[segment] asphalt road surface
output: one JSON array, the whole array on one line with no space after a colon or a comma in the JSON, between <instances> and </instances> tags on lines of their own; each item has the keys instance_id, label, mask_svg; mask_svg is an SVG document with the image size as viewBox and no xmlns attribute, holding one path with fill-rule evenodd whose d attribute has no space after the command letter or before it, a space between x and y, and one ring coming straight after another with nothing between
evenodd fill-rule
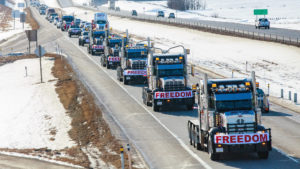
<instances>
[{"instance_id":1,"label":"asphalt road surface","mask_svg":"<svg viewBox=\"0 0 300 169\"><path fill-rule=\"evenodd\" d=\"M231 154L223 156L222 160L216 162L209 160L207 153L195 149L188 144L187 121L191 119L195 119L197 115L197 110L189 111L181 107L175 107L170 110L165 110L161 112L153 112L151 107L143 106L142 99L142 85L131 85L125 86L116 80L116 71L100 67L100 57L87 54L85 47L78 47L78 38L68 38L66 33L62 32L55 27L38 14L34 8L33 15L40 24L39 37L39 43L47 49L45 50L52 52L56 51L56 44L58 44L76 67L82 78L110 114L115 119L127 136L134 144L141 153L151 168L168 168L172 169L179 168L247 168L245 169L264 168L276 169L285 168L300 168L299 160L300 156L299 138L300 134L300 125L299 114L295 113L276 105L271 105L271 112L263 116L263 124L267 127L272 127L273 145L281 150L274 149L270 152L269 159L265 160L260 160L256 154ZM12 47L21 51L26 51L28 42L23 34L18 40L5 43L4 48L8 46ZM202 72L197 72L198 76L191 78L191 82L197 82ZM285 155L290 154L292 157ZM132 21L135 23L139 21Z\"/></svg>"}]
</instances>

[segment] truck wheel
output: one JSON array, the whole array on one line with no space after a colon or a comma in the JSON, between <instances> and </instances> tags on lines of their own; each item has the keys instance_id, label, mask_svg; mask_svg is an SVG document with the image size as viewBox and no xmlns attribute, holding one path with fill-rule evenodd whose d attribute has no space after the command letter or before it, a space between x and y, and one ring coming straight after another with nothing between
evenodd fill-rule
<instances>
[{"instance_id":1,"label":"truck wheel","mask_svg":"<svg viewBox=\"0 0 300 169\"><path fill-rule=\"evenodd\" d=\"M189 110L193 110L193 104L189 105L186 105L188 111Z\"/></svg>"},{"instance_id":2,"label":"truck wheel","mask_svg":"<svg viewBox=\"0 0 300 169\"><path fill-rule=\"evenodd\" d=\"M262 159L268 159L269 152L267 151L263 152L259 152L257 153L259 158Z\"/></svg>"},{"instance_id":3,"label":"truck wheel","mask_svg":"<svg viewBox=\"0 0 300 169\"><path fill-rule=\"evenodd\" d=\"M213 150L213 143L210 135L209 137L208 144L208 148L209 158L214 161L218 160L219 158L219 154L214 153Z\"/></svg>"},{"instance_id":4,"label":"truck wheel","mask_svg":"<svg viewBox=\"0 0 300 169\"><path fill-rule=\"evenodd\" d=\"M107 69L110 69L110 65L108 64L106 65ZM104 65L105 67L105 64Z\"/></svg>"},{"instance_id":5,"label":"truck wheel","mask_svg":"<svg viewBox=\"0 0 300 169\"><path fill-rule=\"evenodd\" d=\"M123 79L124 85L128 85L129 81L125 79L127 78L124 76Z\"/></svg>"},{"instance_id":6,"label":"truck wheel","mask_svg":"<svg viewBox=\"0 0 300 169\"><path fill-rule=\"evenodd\" d=\"M69 37L71 37L71 34L69 34Z\"/></svg>"},{"instance_id":7,"label":"truck wheel","mask_svg":"<svg viewBox=\"0 0 300 169\"><path fill-rule=\"evenodd\" d=\"M159 110L159 106L155 105L154 101L153 103L153 110L154 112L158 112Z\"/></svg>"}]
</instances>

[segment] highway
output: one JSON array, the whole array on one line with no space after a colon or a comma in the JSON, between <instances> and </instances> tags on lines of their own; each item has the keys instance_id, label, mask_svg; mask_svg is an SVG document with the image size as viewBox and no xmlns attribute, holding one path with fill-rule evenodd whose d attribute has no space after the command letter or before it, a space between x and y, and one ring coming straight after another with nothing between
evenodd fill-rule
<instances>
[{"instance_id":1,"label":"highway","mask_svg":"<svg viewBox=\"0 0 300 169\"><path fill-rule=\"evenodd\" d=\"M56 44L58 44L76 67L81 77L96 96L105 111L109 113L117 122L121 129L141 153L148 164L150 168L219 168L279 168L299 168L300 151L300 147L296 145L300 142L300 132L298 129L300 125L299 114L295 113L276 105L271 105L271 112L263 116L263 124L267 127L272 128L272 132L273 146L280 148L284 152L291 155L294 158L290 158L275 149L271 152L268 160L261 160L254 154L242 154L226 155L221 160L216 162L209 160L207 153L195 149L189 145L186 126L189 119L195 119L197 115L197 110L191 111L187 111L183 108L175 107L171 110L166 110L156 113L151 110L153 109L142 104L142 85L126 86L116 80L116 70L107 70L100 66L99 56L91 56L87 54L85 47L78 47L78 38L68 38L66 33L63 33L39 15L37 11L33 8L33 15L37 20L41 27L39 31L39 42L42 46L46 47L47 51L52 52L56 51ZM24 34L17 39L5 43L4 48L8 46L12 47L21 51L25 51L28 43ZM202 72L197 72L198 76L195 78L191 77L191 83L198 82ZM136 25L137 21L131 21Z\"/></svg>"}]
</instances>

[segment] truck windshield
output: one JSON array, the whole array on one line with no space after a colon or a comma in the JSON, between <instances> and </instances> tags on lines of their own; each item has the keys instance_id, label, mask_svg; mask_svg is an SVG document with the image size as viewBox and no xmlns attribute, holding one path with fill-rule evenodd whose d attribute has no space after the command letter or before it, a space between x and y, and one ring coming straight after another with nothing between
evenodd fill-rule
<instances>
[{"instance_id":1,"label":"truck windshield","mask_svg":"<svg viewBox=\"0 0 300 169\"><path fill-rule=\"evenodd\" d=\"M104 20L99 20L95 23L100 24L106 24L106 21Z\"/></svg>"},{"instance_id":2,"label":"truck windshield","mask_svg":"<svg viewBox=\"0 0 300 169\"><path fill-rule=\"evenodd\" d=\"M73 17L63 17L62 20L68 22L72 22L73 21Z\"/></svg>"},{"instance_id":3,"label":"truck windshield","mask_svg":"<svg viewBox=\"0 0 300 169\"><path fill-rule=\"evenodd\" d=\"M141 53L142 52L129 52L131 53L127 53L127 57L130 58L146 58L147 56L146 54L145 56L146 52L145 53L143 56Z\"/></svg>"},{"instance_id":4,"label":"truck windshield","mask_svg":"<svg viewBox=\"0 0 300 169\"><path fill-rule=\"evenodd\" d=\"M221 112L233 110L251 110L252 108L252 100L236 100L230 101L230 100L228 101L216 101L216 107L217 111Z\"/></svg>"},{"instance_id":5,"label":"truck windshield","mask_svg":"<svg viewBox=\"0 0 300 169\"><path fill-rule=\"evenodd\" d=\"M94 38L98 38L105 37L105 33L101 33L103 32L99 33L101 32L97 33L94 32L93 36Z\"/></svg>"},{"instance_id":6,"label":"truck windshield","mask_svg":"<svg viewBox=\"0 0 300 169\"><path fill-rule=\"evenodd\" d=\"M111 42L110 44L109 42L109 47L115 47L116 45L121 46L121 42Z\"/></svg>"},{"instance_id":7,"label":"truck windshield","mask_svg":"<svg viewBox=\"0 0 300 169\"><path fill-rule=\"evenodd\" d=\"M163 77L174 76L183 76L184 74L184 70L182 69L158 69L157 72L159 77Z\"/></svg>"}]
</instances>

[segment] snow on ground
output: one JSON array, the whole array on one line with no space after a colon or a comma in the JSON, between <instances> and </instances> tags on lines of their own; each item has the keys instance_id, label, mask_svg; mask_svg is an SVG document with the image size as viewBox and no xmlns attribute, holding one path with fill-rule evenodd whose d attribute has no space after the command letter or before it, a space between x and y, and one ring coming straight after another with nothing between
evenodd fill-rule
<instances>
[{"instance_id":1,"label":"snow on ground","mask_svg":"<svg viewBox=\"0 0 300 169\"><path fill-rule=\"evenodd\" d=\"M185 18L207 20L229 22L231 22L254 25L255 16L253 14L253 9L268 9L269 15L266 16L271 19L271 26L274 27L293 29L300 30L300 1L296 0L286 0L282 1L278 0L244 0L240 1L234 0L203 0L200 2L206 2L206 8L200 10L178 11L167 8L167 1L143 1L139 2L133 1L116 1L116 6L119 6L121 10L126 10L130 11L134 9L140 14L144 13L150 15L157 15L157 11L160 10L164 11L166 16L171 12L175 13L178 18ZM72 0L75 1L85 1L83 0ZM218 16L216 18L212 16ZM107 5L102 5L107 7Z\"/></svg>"},{"instance_id":2,"label":"snow on ground","mask_svg":"<svg viewBox=\"0 0 300 169\"><path fill-rule=\"evenodd\" d=\"M234 76L250 76L250 71L255 70L262 88L266 90L268 82L271 85L270 94L274 96L280 96L280 89L283 88L286 92L289 91L300 93L300 76L298 73L300 69L299 65L300 61L300 49L295 47L273 43L220 35L202 32L200 31L164 25L135 21L123 18L109 16L111 28L123 31L128 29L130 33L144 37L149 37L155 40L155 46L162 47L164 48L180 44L191 49L190 61L197 65L214 71L225 76L230 77L234 69ZM63 9L68 13L76 11L75 15L85 20L90 20L93 16L93 12L73 7ZM248 72L246 72L246 60L248 65Z\"/></svg>"},{"instance_id":3,"label":"snow on ground","mask_svg":"<svg viewBox=\"0 0 300 169\"><path fill-rule=\"evenodd\" d=\"M43 78L45 83L40 84L39 63L39 59L26 59L17 61L13 63L7 64L0 66L0 101L1 105L0 120L0 148L15 148L19 149L32 148L42 148L46 147L50 149L55 149L57 150L73 146L74 142L68 137L68 132L71 127L71 119L66 115L66 111L61 103L55 90L56 81L50 81L55 79L51 73L51 68L53 67L54 61L49 58L45 58L42 60L43 66ZM27 78L25 75L25 67L27 67L28 73ZM55 133L50 134L51 131Z\"/></svg>"},{"instance_id":4,"label":"snow on ground","mask_svg":"<svg viewBox=\"0 0 300 169\"><path fill-rule=\"evenodd\" d=\"M20 18L15 18L15 21L12 17L12 19L9 23L10 26L6 29L3 32L1 28L0 31L0 41L7 39L14 36L14 35L18 34L22 32L24 32L24 30L28 30L31 29L30 25L29 25L25 23L24 25L24 29L23 30L23 25L24 24L20 23ZM23 12L23 8L19 8L18 5L18 3L24 3L24 0L15 0L16 3L14 7L13 6L13 10L20 10L18 11Z\"/></svg>"},{"instance_id":5,"label":"snow on ground","mask_svg":"<svg viewBox=\"0 0 300 169\"><path fill-rule=\"evenodd\" d=\"M41 3L45 4L49 7L56 8L60 8L60 6L57 1L58 0L40 0Z\"/></svg>"},{"instance_id":6,"label":"snow on ground","mask_svg":"<svg viewBox=\"0 0 300 169\"><path fill-rule=\"evenodd\" d=\"M77 5L90 4L91 0L72 0L74 3L75 4Z\"/></svg>"}]
</instances>

